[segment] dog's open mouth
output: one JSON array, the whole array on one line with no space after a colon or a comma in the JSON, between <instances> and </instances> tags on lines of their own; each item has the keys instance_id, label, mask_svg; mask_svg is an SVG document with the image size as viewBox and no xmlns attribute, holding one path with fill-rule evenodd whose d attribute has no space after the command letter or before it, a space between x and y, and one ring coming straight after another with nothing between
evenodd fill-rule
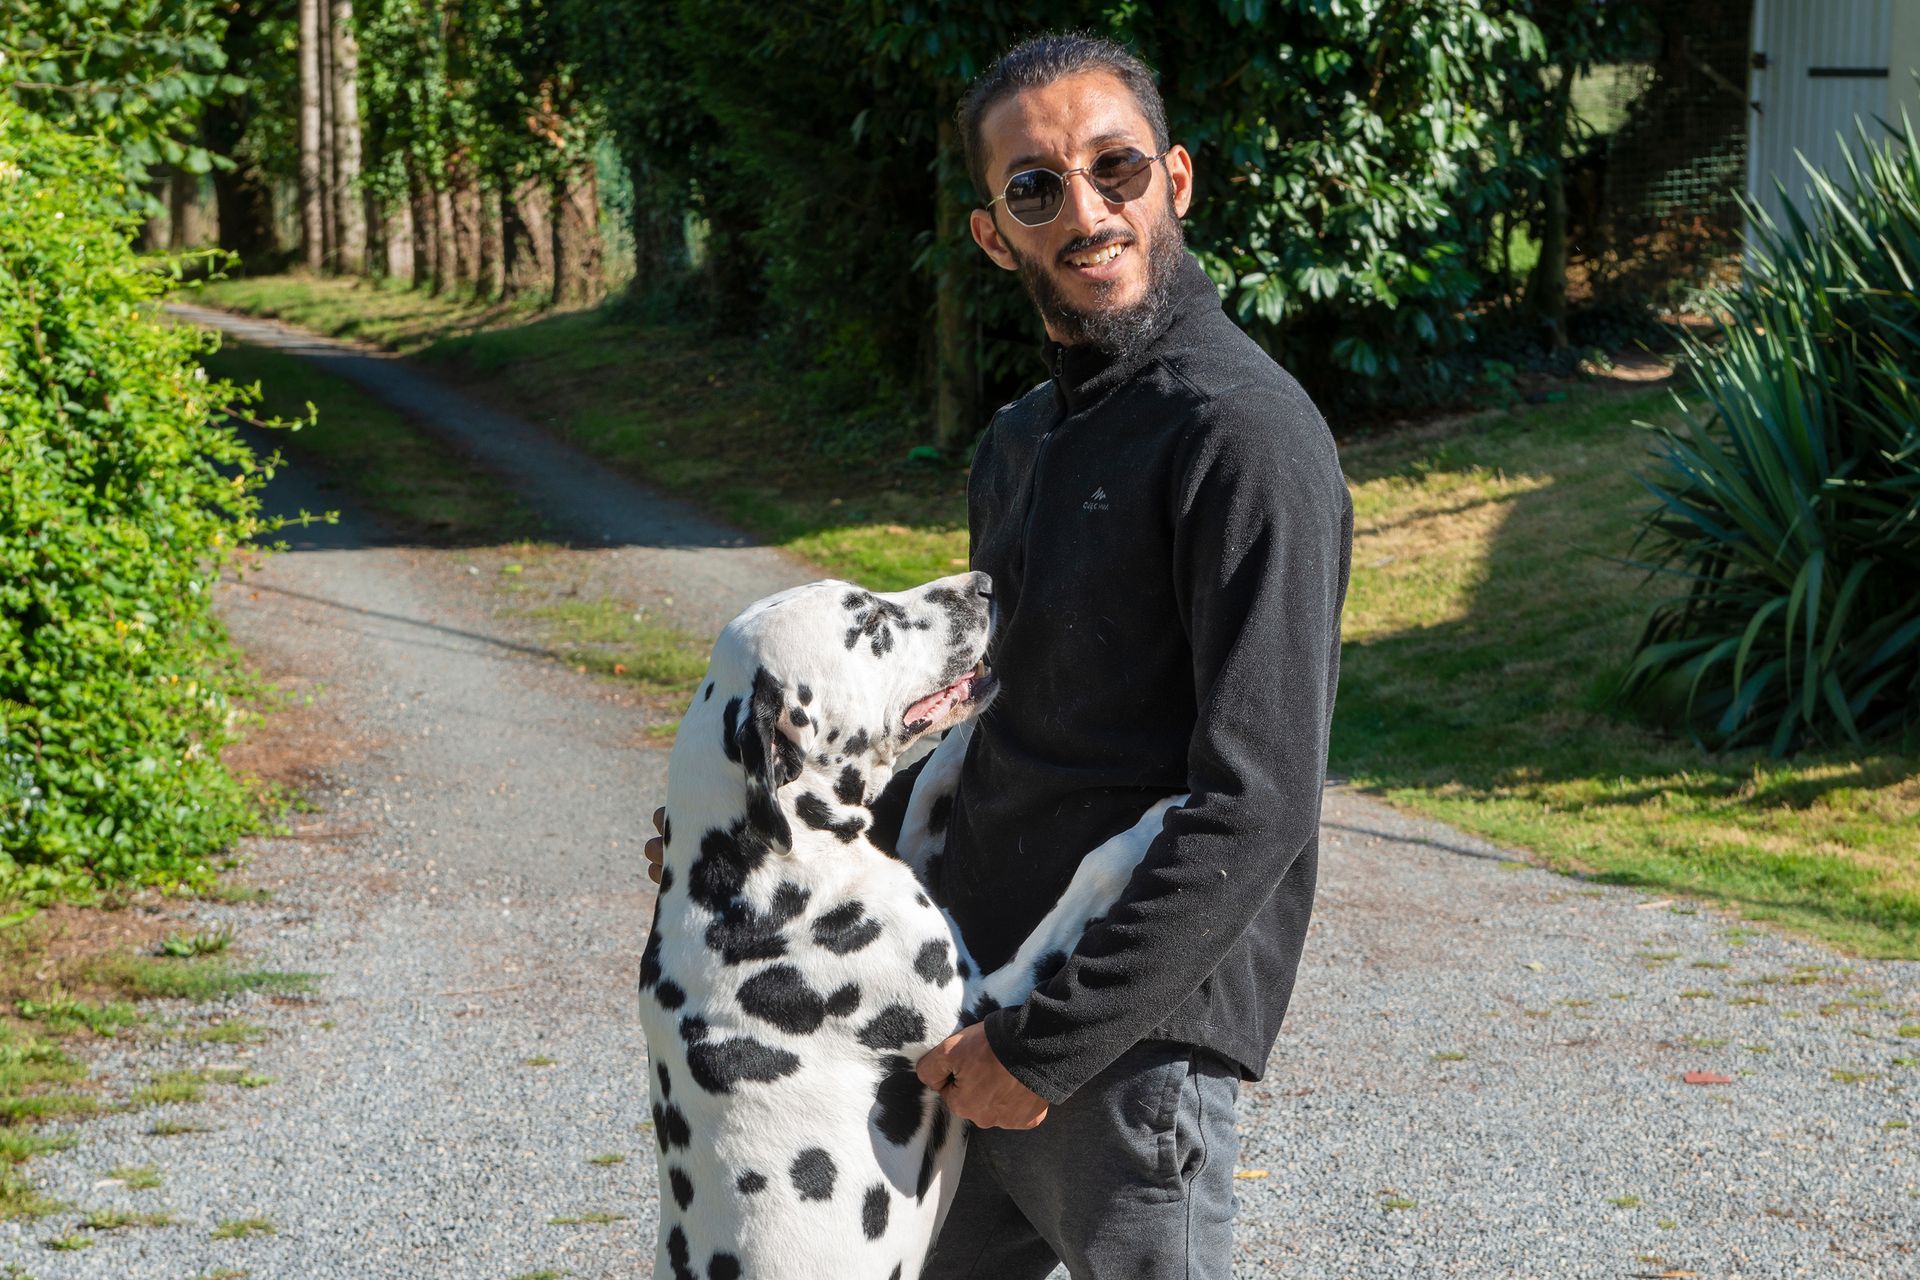
<instances>
[{"instance_id":1,"label":"dog's open mouth","mask_svg":"<svg viewBox=\"0 0 1920 1280\"><path fill-rule=\"evenodd\" d=\"M930 695L911 704L903 715L903 722L909 730L917 731L951 716L955 712L987 697L997 685L998 678L983 657L970 671L959 679Z\"/></svg>"}]
</instances>

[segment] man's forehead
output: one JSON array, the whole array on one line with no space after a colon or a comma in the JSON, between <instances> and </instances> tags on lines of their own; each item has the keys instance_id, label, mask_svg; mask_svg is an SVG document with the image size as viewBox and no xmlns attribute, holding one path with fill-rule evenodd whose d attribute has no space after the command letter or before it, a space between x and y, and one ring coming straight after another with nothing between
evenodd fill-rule
<instances>
[{"instance_id":1,"label":"man's forehead","mask_svg":"<svg viewBox=\"0 0 1920 1280\"><path fill-rule=\"evenodd\" d=\"M1130 89L1112 73L1096 70L1064 77L1045 85L1022 90L994 104L981 121L981 137L991 161L988 172L1004 176L1016 170L1064 159L1079 152L1127 142L1142 146L1151 140L1151 129Z\"/></svg>"}]
</instances>

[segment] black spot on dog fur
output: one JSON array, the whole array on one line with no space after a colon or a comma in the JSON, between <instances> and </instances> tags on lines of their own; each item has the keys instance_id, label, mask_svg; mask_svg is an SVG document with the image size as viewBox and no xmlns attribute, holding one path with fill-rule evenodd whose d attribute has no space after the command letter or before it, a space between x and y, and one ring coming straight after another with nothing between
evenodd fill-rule
<instances>
[{"instance_id":1,"label":"black spot on dog fur","mask_svg":"<svg viewBox=\"0 0 1920 1280\"><path fill-rule=\"evenodd\" d=\"M655 992L655 997L662 1006L669 1011L677 1009L685 1003L686 994L682 988L671 980L660 982Z\"/></svg>"},{"instance_id":2,"label":"black spot on dog fur","mask_svg":"<svg viewBox=\"0 0 1920 1280\"><path fill-rule=\"evenodd\" d=\"M863 1199L861 1219L863 1233L868 1240L876 1240L885 1234L890 1214L890 1201L886 1184L876 1183L867 1190Z\"/></svg>"},{"instance_id":3,"label":"black spot on dog fur","mask_svg":"<svg viewBox=\"0 0 1920 1280\"><path fill-rule=\"evenodd\" d=\"M964 957L958 957L955 962L956 973L964 980L972 977L972 967Z\"/></svg>"},{"instance_id":4,"label":"black spot on dog fur","mask_svg":"<svg viewBox=\"0 0 1920 1280\"><path fill-rule=\"evenodd\" d=\"M691 1129L685 1115L674 1105L655 1102L653 1109L656 1139L663 1154L674 1148L684 1148L690 1145Z\"/></svg>"},{"instance_id":5,"label":"black spot on dog fur","mask_svg":"<svg viewBox=\"0 0 1920 1280\"><path fill-rule=\"evenodd\" d=\"M709 1031L708 1025L704 1019L696 1015L688 1015L683 1017L679 1025L679 1032L683 1040L689 1044L697 1043L706 1039Z\"/></svg>"},{"instance_id":6,"label":"black spot on dog fur","mask_svg":"<svg viewBox=\"0 0 1920 1280\"><path fill-rule=\"evenodd\" d=\"M660 960L662 941L657 929L650 933L642 955L639 976L639 990L644 991L658 983L662 975Z\"/></svg>"},{"instance_id":7,"label":"black spot on dog fur","mask_svg":"<svg viewBox=\"0 0 1920 1280\"><path fill-rule=\"evenodd\" d=\"M857 984L847 983L828 995L826 1002L827 1011L831 1016L842 1017L850 1016L858 1009L861 999L861 991Z\"/></svg>"},{"instance_id":8,"label":"black spot on dog fur","mask_svg":"<svg viewBox=\"0 0 1920 1280\"><path fill-rule=\"evenodd\" d=\"M1065 951L1056 950L1045 955L1035 962L1032 981L1035 988L1043 986L1059 973L1069 958Z\"/></svg>"},{"instance_id":9,"label":"black spot on dog fur","mask_svg":"<svg viewBox=\"0 0 1920 1280\"><path fill-rule=\"evenodd\" d=\"M790 1179L801 1200L828 1200L832 1197L837 1171L831 1156L822 1148L809 1148L797 1154L790 1167Z\"/></svg>"},{"instance_id":10,"label":"black spot on dog fur","mask_svg":"<svg viewBox=\"0 0 1920 1280\"><path fill-rule=\"evenodd\" d=\"M708 1265L708 1280L739 1280L742 1273L741 1264L734 1255L717 1251L711 1258Z\"/></svg>"},{"instance_id":11,"label":"black spot on dog fur","mask_svg":"<svg viewBox=\"0 0 1920 1280\"><path fill-rule=\"evenodd\" d=\"M927 824L929 832L936 835L945 831L950 821L953 804L953 795L947 794L937 798L930 807Z\"/></svg>"},{"instance_id":12,"label":"black spot on dog fur","mask_svg":"<svg viewBox=\"0 0 1920 1280\"><path fill-rule=\"evenodd\" d=\"M658 884L657 897L665 897L670 892L675 882L672 866L663 866L661 870L661 877Z\"/></svg>"},{"instance_id":13,"label":"black spot on dog fur","mask_svg":"<svg viewBox=\"0 0 1920 1280\"><path fill-rule=\"evenodd\" d=\"M869 736L863 728L849 737L845 745L845 751L848 757L857 757L866 754L871 745Z\"/></svg>"},{"instance_id":14,"label":"black spot on dog fur","mask_svg":"<svg viewBox=\"0 0 1920 1280\"><path fill-rule=\"evenodd\" d=\"M831 744L837 741L840 732L837 728L828 732L826 739L827 743Z\"/></svg>"},{"instance_id":15,"label":"black spot on dog fur","mask_svg":"<svg viewBox=\"0 0 1920 1280\"><path fill-rule=\"evenodd\" d=\"M889 1280L902 1280L903 1268L903 1263L896 1263L896 1264L889 1276Z\"/></svg>"},{"instance_id":16,"label":"black spot on dog fur","mask_svg":"<svg viewBox=\"0 0 1920 1280\"><path fill-rule=\"evenodd\" d=\"M955 975L948 957L950 942L944 939L929 941L922 945L915 957L914 966L915 972L924 980L935 985L946 985Z\"/></svg>"},{"instance_id":17,"label":"black spot on dog fur","mask_svg":"<svg viewBox=\"0 0 1920 1280\"><path fill-rule=\"evenodd\" d=\"M798 727L804 728L810 724L811 720L804 708L796 706L790 709L789 716L791 723Z\"/></svg>"},{"instance_id":18,"label":"black spot on dog fur","mask_svg":"<svg viewBox=\"0 0 1920 1280\"><path fill-rule=\"evenodd\" d=\"M926 1034L925 1020L918 1012L904 1005L888 1005L859 1029L858 1038L866 1047L876 1050L897 1050L909 1042L922 1039Z\"/></svg>"},{"instance_id":19,"label":"black spot on dog fur","mask_svg":"<svg viewBox=\"0 0 1920 1280\"><path fill-rule=\"evenodd\" d=\"M723 711L722 728L722 745L727 759L734 764L742 763L738 735L740 710L742 706L742 699L736 696L726 703Z\"/></svg>"},{"instance_id":20,"label":"black spot on dog fur","mask_svg":"<svg viewBox=\"0 0 1920 1280\"><path fill-rule=\"evenodd\" d=\"M916 1185L916 1201L923 1202L929 1190L937 1165L937 1160L945 1143L951 1115L944 1105L935 1107L931 1120L927 1140Z\"/></svg>"},{"instance_id":21,"label":"black spot on dog fur","mask_svg":"<svg viewBox=\"0 0 1920 1280\"><path fill-rule=\"evenodd\" d=\"M822 914L812 921L812 935L815 943L837 955L851 954L865 948L880 937L882 928L878 921L865 916L863 903L851 900Z\"/></svg>"},{"instance_id":22,"label":"black spot on dog fur","mask_svg":"<svg viewBox=\"0 0 1920 1280\"><path fill-rule=\"evenodd\" d=\"M675 1201L684 1212L689 1207L694 1197L694 1187L692 1181L682 1169L674 1167L669 1169L669 1180Z\"/></svg>"},{"instance_id":23,"label":"black spot on dog fur","mask_svg":"<svg viewBox=\"0 0 1920 1280\"><path fill-rule=\"evenodd\" d=\"M866 820L857 814L836 821L832 807L821 797L810 791L801 795L795 806L798 816L812 829L830 832L843 843L851 843L866 826Z\"/></svg>"},{"instance_id":24,"label":"black spot on dog fur","mask_svg":"<svg viewBox=\"0 0 1920 1280\"><path fill-rule=\"evenodd\" d=\"M813 696L810 687L803 682L796 685L796 698L804 706L810 704Z\"/></svg>"},{"instance_id":25,"label":"black spot on dog fur","mask_svg":"<svg viewBox=\"0 0 1920 1280\"><path fill-rule=\"evenodd\" d=\"M791 1034L809 1034L817 1030L836 1004L844 1006L850 989L853 1003L857 1008L858 989L843 987L831 997L824 997L809 985L797 967L781 963L760 971L740 985L737 995L742 1010Z\"/></svg>"},{"instance_id":26,"label":"black spot on dog fur","mask_svg":"<svg viewBox=\"0 0 1920 1280\"><path fill-rule=\"evenodd\" d=\"M766 1187L767 1181L764 1175L756 1171L749 1170L740 1174L736 1181L736 1190L743 1195L750 1195L758 1193Z\"/></svg>"},{"instance_id":27,"label":"black spot on dog fur","mask_svg":"<svg viewBox=\"0 0 1920 1280\"><path fill-rule=\"evenodd\" d=\"M709 682L706 687L703 694L703 702L711 699L715 686L713 682Z\"/></svg>"},{"instance_id":28,"label":"black spot on dog fur","mask_svg":"<svg viewBox=\"0 0 1920 1280\"><path fill-rule=\"evenodd\" d=\"M912 1062L902 1056L892 1055L883 1060L875 1092L875 1105L870 1114L870 1123L893 1145L902 1146L910 1142L920 1123L922 1103L928 1092L918 1079Z\"/></svg>"},{"instance_id":29,"label":"black spot on dog fur","mask_svg":"<svg viewBox=\"0 0 1920 1280\"><path fill-rule=\"evenodd\" d=\"M747 1037L735 1037L724 1041L698 1043L690 1046L687 1055L687 1065L696 1083L711 1094L727 1094L742 1082L770 1082L791 1075L799 1069L799 1059L791 1053Z\"/></svg>"},{"instance_id":30,"label":"black spot on dog fur","mask_svg":"<svg viewBox=\"0 0 1920 1280\"><path fill-rule=\"evenodd\" d=\"M847 765L842 771L835 783L834 794L844 805L859 805L864 800L864 777L854 765Z\"/></svg>"},{"instance_id":31,"label":"black spot on dog fur","mask_svg":"<svg viewBox=\"0 0 1920 1280\"><path fill-rule=\"evenodd\" d=\"M705 931L705 942L729 965L758 960L778 959L786 954L787 946L784 927L803 912L811 896L810 891L790 881L784 881L776 888L767 911L763 913L738 897L725 904Z\"/></svg>"},{"instance_id":32,"label":"black spot on dog fur","mask_svg":"<svg viewBox=\"0 0 1920 1280\"><path fill-rule=\"evenodd\" d=\"M915 901L916 905L923 907L931 906L930 901L924 892L916 892L915 897Z\"/></svg>"},{"instance_id":33,"label":"black spot on dog fur","mask_svg":"<svg viewBox=\"0 0 1920 1280\"><path fill-rule=\"evenodd\" d=\"M990 995L982 994L978 999L976 1003L964 1012L962 1021L967 1024L978 1022L1002 1007L998 1001Z\"/></svg>"},{"instance_id":34,"label":"black spot on dog fur","mask_svg":"<svg viewBox=\"0 0 1920 1280\"><path fill-rule=\"evenodd\" d=\"M672 1090L671 1077L668 1066L664 1061L657 1064L657 1073L661 1086L663 1097L670 1098Z\"/></svg>"},{"instance_id":35,"label":"black spot on dog fur","mask_svg":"<svg viewBox=\"0 0 1920 1280\"><path fill-rule=\"evenodd\" d=\"M762 865L772 852L764 838L741 820L726 828L711 828L701 837L700 852L689 871L689 895L695 903L711 912L720 912L743 891L748 876Z\"/></svg>"},{"instance_id":36,"label":"black spot on dog fur","mask_svg":"<svg viewBox=\"0 0 1920 1280\"><path fill-rule=\"evenodd\" d=\"M673 1270L673 1280L699 1280L698 1276L688 1266L689 1251L685 1235L681 1227L675 1225L668 1236L668 1247L669 1257Z\"/></svg>"}]
</instances>

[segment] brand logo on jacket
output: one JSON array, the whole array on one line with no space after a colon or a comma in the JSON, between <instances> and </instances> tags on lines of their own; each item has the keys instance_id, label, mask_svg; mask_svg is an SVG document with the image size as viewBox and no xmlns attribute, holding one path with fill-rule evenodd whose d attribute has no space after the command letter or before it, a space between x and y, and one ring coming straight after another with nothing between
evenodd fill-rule
<instances>
[{"instance_id":1,"label":"brand logo on jacket","mask_svg":"<svg viewBox=\"0 0 1920 1280\"><path fill-rule=\"evenodd\" d=\"M1109 509L1109 501L1103 486L1097 488L1087 501L1082 504L1083 510L1087 512L1104 511Z\"/></svg>"}]
</instances>

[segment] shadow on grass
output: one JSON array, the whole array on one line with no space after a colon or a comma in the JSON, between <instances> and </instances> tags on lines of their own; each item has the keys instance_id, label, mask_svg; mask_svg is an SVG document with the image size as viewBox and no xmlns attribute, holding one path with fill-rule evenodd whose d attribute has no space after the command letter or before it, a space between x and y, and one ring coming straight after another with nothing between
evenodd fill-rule
<instances>
[{"instance_id":1,"label":"shadow on grass","mask_svg":"<svg viewBox=\"0 0 1920 1280\"><path fill-rule=\"evenodd\" d=\"M1440 436L1356 442L1344 455L1357 494L1355 558L1331 765L1355 784L1601 881L1704 895L1875 955L1920 955L1920 760L1892 752L1814 753L1779 762L1758 751L1707 753L1622 711L1613 696L1645 616L1665 586L1622 564L1647 501L1632 474L1646 457L1647 439L1630 422L1668 414L1663 397L1609 394L1550 409L1481 417Z\"/></svg>"}]
</instances>

